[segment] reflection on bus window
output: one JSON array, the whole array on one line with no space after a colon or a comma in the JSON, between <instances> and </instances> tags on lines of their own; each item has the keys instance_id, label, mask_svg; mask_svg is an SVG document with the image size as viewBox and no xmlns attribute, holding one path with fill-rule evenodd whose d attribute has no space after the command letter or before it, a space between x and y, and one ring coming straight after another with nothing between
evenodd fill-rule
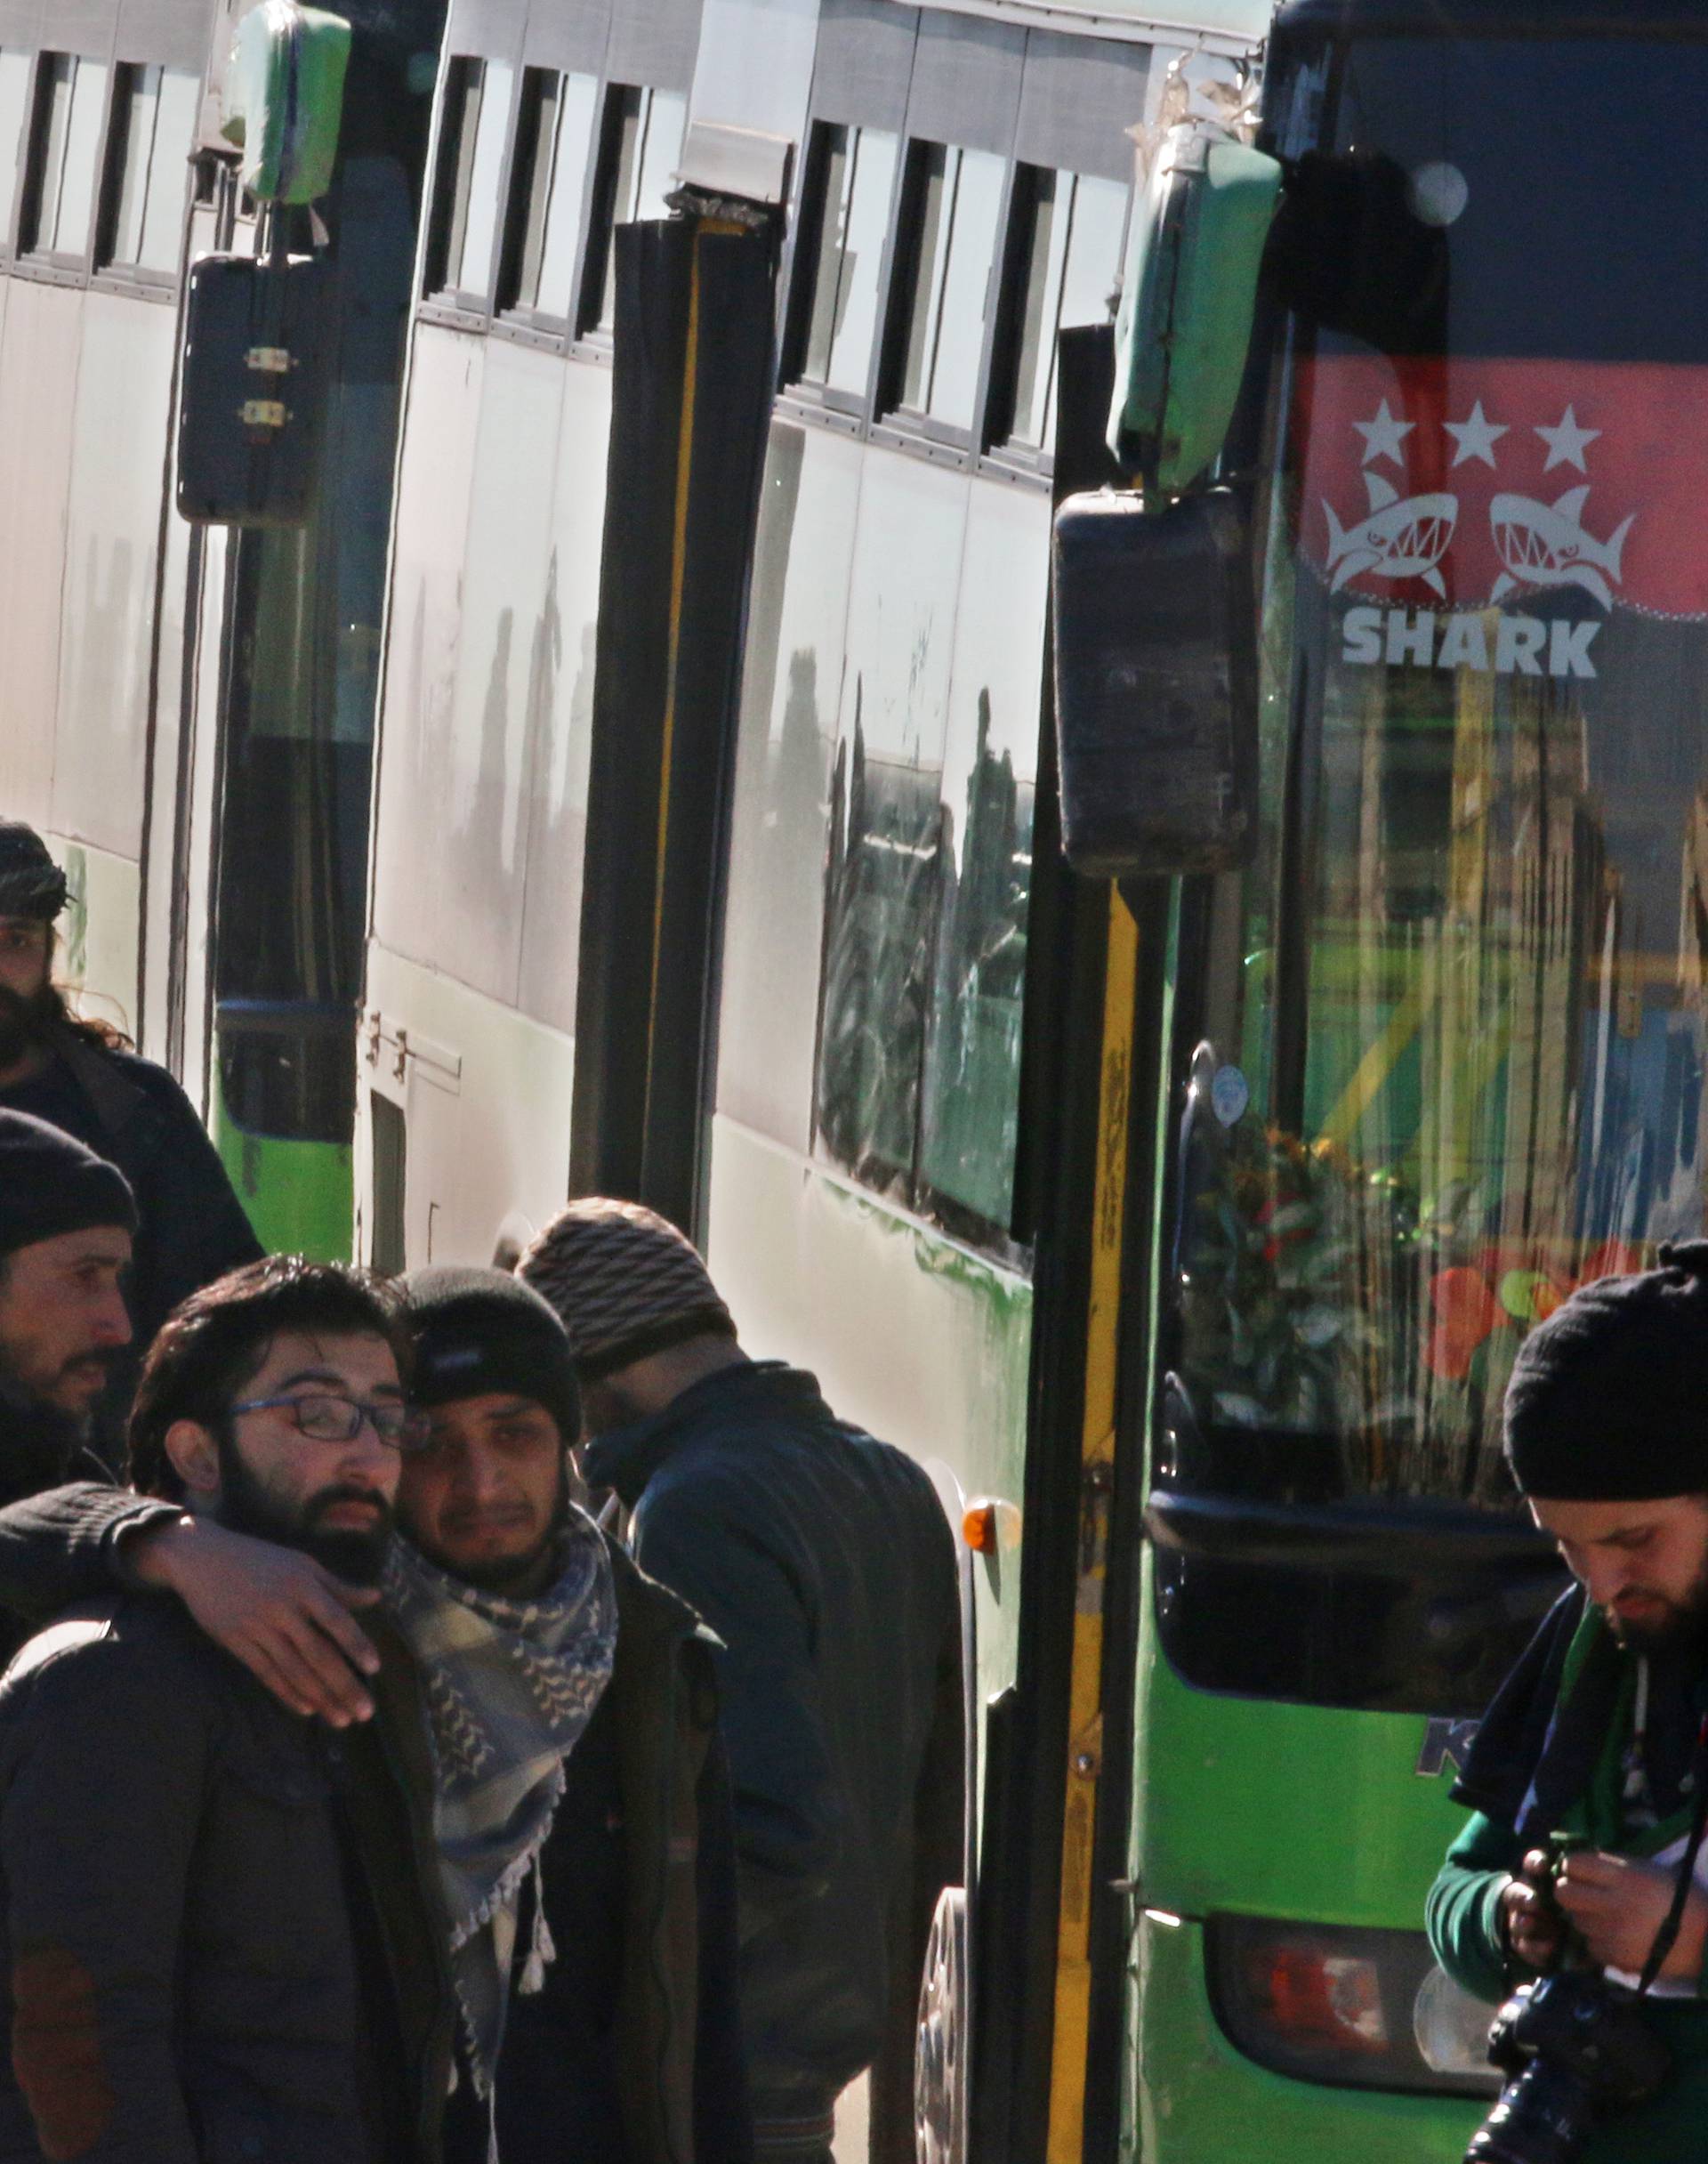
<instances>
[{"instance_id":1,"label":"reflection on bus window","mask_svg":"<svg viewBox=\"0 0 1708 2164\"><path fill-rule=\"evenodd\" d=\"M906 341L898 403L906 409L963 432L973 426L991 270L995 249L1005 167L1003 159L990 153L928 143L914 146L909 221L914 252L906 303Z\"/></svg>"},{"instance_id":2,"label":"reflection on bus window","mask_svg":"<svg viewBox=\"0 0 1708 2164\"><path fill-rule=\"evenodd\" d=\"M520 230L513 234L501 306L564 321L571 315L575 270L590 163L598 87L595 77L530 69L526 72L513 201L518 207Z\"/></svg>"},{"instance_id":3,"label":"reflection on bus window","mask_svg":"<svg viewBox=\"0 0 1708 2164\"><path fill-rule=\"evenodd\" d=\"M816 1112L820 1146L858 1178L973 1239L1004 1239L1011 1212L1035 787L991 742L991 693L977 693L977 741L958 803L950 805L942 771L869 755L858 713L853 738L840 746L833 784Z\"/></svg>"},{"instance_id":4,"label":"reflection on bus window","mask_svg":"<svg viewBox=\"0 0 1708 2164\"><path fill-rule=\"evenodd\" d=\"M458 57L450 65L441 131L438 192L429 247L427 292L448 294L482 306L491 292L497 236L500 187L513 77L511 67L500 62Z\"/></svg>"},{"instance_id":5,"label":"reflection on bus window","mask_svg":"<svg viewBox=\"0 0 1708 2164\"><path fill-rule=\"evenodd\" d=\"M10 245L28 108L30 61L28 54L16 50L0 49L0 250Z\"/></svg>"},{"instance_id":6,"label":"reflection on bus window","mask_svg":"<svg viewBox=\"0 0 1708 2164\"><path fill-rule=\"evenodd\" d=\"M115 141L108 166L115 186L101 257L109 265L175 274L181 250L188 160L193 148L200 89L199 78L190 71L129 64L120 69L114 109Z\"/></svg>"},{"instance_id":7,"label":"reflection on bus window","mask_svg":"<svg viewBox=\"0 0 1708 2164\"><path fill-rule=\"evenodd\" d=\"M818 1097L818 1134L830 1153L863 1182L911 1200L915 1186L920 1097L927 1007L933 979L943 863L939 771L896 760L868 757L857 687L854 732L840 745L834 779Z\"/></svg>"},{"instance_id":8,"label":"reflection on bus window","mask_svg":"<svg viewBox=\"0 0 1708 2164\"><path fill-rule=\"evenodd\" d=\"M821 125L818 130L810 229L818 238L811 270L811 306L800 371L802 379L862 399L866 392L876 331L880 274L898 155L897 138L880 130Z\"/></svg>"},{"instance_id":9,"label":"reflection on bus window","mask_svg":"<svg viewBox=\"0 0 1708 2164\"><path fill-rule=\"evenodd\" d=\"M1356 664L1345 622L1355 595L1328 593L1315 566L1301 564L1291 604L1272 603L1268 663L1272 690L1289 679L1293 652L1329 657L1316 711L1300 715L1297 759L1319 777L1313 789L1281 789L1282 742L1266 753L1288 811L1253 873L1220 883L1217 983L1181 1150L1184 1201L1178 1261L1186 1381L1197 1416L1236 1458L1289 1437L1290 1477L1330 1489L1498 1500L1508 1492L1500 1457L1502 1395L1523 1334L1586 1280L1648 1264L1660 1239L1701 1236L1708 925L1708 761L1700 693L1708 646L1702 624L1648 617L1618 603L1597 622L1594 676ZM1451 620L1493 652L1509 617L1494 608ZM1227 1066L1241 1082L1214 1111L1213 1073ZM1648 717L1645 757L1629 755L1631 715ZM1584 606L1567 589L1557 625Z\"/></svg>"},{"instance_id":10,"label":"reflection on bus window","mask_svg":"<svg viewBox=\"0 0 1708 2164\"><path fill-rule=\"evenodd\" d=\"M106 64L82 56L44 53L38 76L34 173L31 176L23 247L27 251L81 260L88 253L98 175L98 159L109 72Z\"/></svg>"},{"instance_id":11,"label":"reflection on bus window","mask_svg":"<svg viewBox=\"0 0 1708 2164\"><path fill-rule=\"evenodd\" d=\"M666 217L686 124L686 98L680 93L614 85L608 92L599 198L605 226L597 248L590 239L589 261L595 265L595 289L588 296L584 318L588 327L608 335L615 325L615 230L617 225Z\"/></svg>"},{"instance_id":12,"label":"reflection on bus window","mask_svg":"<svg viewBox=\"0 0 1708 2164\"><path fill-rule=\"evenodd\" d=\"M1061 329L1107 322L1118 272L1129 191L1125 183L1069 172L1023 167L1015 206L1023 233L1011 336L1016 349L1007 440L1032 448L1049 449L1054 440L1057 334Z\"/></svg>"},{"instance_id":13,"label":"reflection on bus window","mask_svg":"<svg viewBox=\"0 0 1708 2164\"><path fill-rule=\"evenodd\" d=\"M1011 1217L1035 789L1030 780L1017 776L1012 754L992 742L992 691L982 687L977 694L977 737L961 806L945 803L937 949L921 1136L921 1182L938 1207L969 1213L982 1223L1004 1229Z\"/></svg>"}]
</instances>

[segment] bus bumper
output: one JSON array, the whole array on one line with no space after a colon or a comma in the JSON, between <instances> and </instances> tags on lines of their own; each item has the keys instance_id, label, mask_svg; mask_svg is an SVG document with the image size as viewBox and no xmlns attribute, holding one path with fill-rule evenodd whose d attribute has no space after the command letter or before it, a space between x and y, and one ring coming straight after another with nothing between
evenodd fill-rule
<instances>
[{"instance_id":1,"label":"bus bumper","mask_svg":"<svg viewBox=\"0 0 1708 2164\"><path fill-rule=\"evenodd\" d=\"M1406 2095L1319 2085L1286 2078L1260 2066L1233 2047L1218 2023L1208 1993L1204 1930L1193 1921L1175 1922L1147 1910L1140 1917L1137 1939L1137 2047L1127 2117L1137 2121L1136 2153L1148 2164L1249 2164L1259 2157L1310 2160L1310 2164L1461 2164L1468 2140L1488 2110L1485 2099Z\"/></svg>"}]
</instances>

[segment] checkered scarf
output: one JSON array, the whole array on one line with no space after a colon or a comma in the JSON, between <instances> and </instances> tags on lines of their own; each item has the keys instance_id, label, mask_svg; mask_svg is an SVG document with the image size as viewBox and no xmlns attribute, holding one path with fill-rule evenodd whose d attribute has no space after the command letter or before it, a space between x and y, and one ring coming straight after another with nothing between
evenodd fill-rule
<instances>
[{"instance_id":1,"label":"checkered scarf","mask_svg":"<svg viewBox=\"0 0 1708 2164\"><path fill-rule=\"evenodd\" d=\"M565 1783L563 1763L583 1733L612 1674L617 1623L613 1570L603 1537L584 1513L573 1509L561 1538L561 1567L552 1590L535 1600L515 1601L478 1589L433 1566L400 1538L391 1545L383 1587L386 1603L415 1656L423 1681L435 1764L435 1823L442 1883L451 1922L454 1967L477 2091L487 2095L502 2037L509 1991L508 1960L501 1964L494 1919L512 1906L547 1837ZM520 1988L537 1990L553 1952L536 1884L535 1943Z\"/></svg>"}]
</instances>

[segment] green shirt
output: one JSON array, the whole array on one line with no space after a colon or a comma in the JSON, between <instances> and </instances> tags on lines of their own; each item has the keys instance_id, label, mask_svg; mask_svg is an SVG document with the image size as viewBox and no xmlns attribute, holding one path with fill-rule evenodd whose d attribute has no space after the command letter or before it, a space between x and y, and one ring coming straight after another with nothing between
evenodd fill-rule
<instances>
[{"instance_id":1,"label":"green shirt","mask_svg":"<svg viewBox=\"0 0 1708 2164\"><path fill-rule=\"evenodd\" d=\"M1437 1958L1449 1975L1477 1998L1496 2004L1528 1974L1511 1962L1501 1931L1500 1896L1509 1879L1519 1870L1527 1845L1514 1830L1475 1813L1449 1850L1426 1902L1426 1928ZM1652 2103L1600 2124L1582 2153L1582 2164L1708 2164L1708 2007L1700 1998L1648 2001L1645 2015L1674 2052L1675 2075ZM1688 1831L1689 1807L1635 1835L1624 1827L1623 1760L1631 1724L1635 1662L1588 1792L1567 1816L1562 1830L1582 1832L1611 1853L1653 1854ZM1591 1610L1574 1645L1561 1689L1567 1691L1600 1619Z\"/></svg>"}]
</instances>

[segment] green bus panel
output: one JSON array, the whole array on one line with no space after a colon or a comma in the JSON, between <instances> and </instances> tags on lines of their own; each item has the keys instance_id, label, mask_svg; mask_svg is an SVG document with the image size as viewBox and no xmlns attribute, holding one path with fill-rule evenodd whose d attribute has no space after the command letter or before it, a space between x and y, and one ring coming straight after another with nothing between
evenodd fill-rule
<instances>
[{"instance_id":1,"label":"green bus panel","mask_svg":"<svg viewBox=\"0 0 1708 2164\"><path fill-rule=\"evenodd\" d=\"M1271 2072L1238 2050L1220 2026L1211 2000L1203 1923L1211 1914L1232 1912L1309 1924L1422 1931L1424 1900L1447 1846L1466 1820L1449 1796L1454 1767L1419 1773L1430 1725L1423 1717L1250 1699L1199 1690L1182 1681L1157 1644L1150 1564L1147 1556L1140 1651L1133 1861L1143 1907L1135 1934L1129 2142L1144 2164L1247 2164L1260 2157L1312 2159L1312 2164L1457 2164L1487 2101L1332 2086Z\"/></svg>"},{"instance_id":2,"label":"green bus panel","mask_svg":"<svg viewBox=\"0 0 1708 2164\"><path fill-rule=\"evenodd\" d=\"M1425 1717L1283 1703L1201 1692L1184 1684L1159 1651L1148 1618L1141 1650L1136 1848L1148 1904L1192 1916L1227 1909L1294 1921L1422 1930L1424 1899L1448 1845L1466 1821L1449 1797L1453 1766L1427 1778L1415 1771L1428 1731Z\"/></svg>"},{"instance_id":3,"label":"green bus panel","mask_svg":"<svg viewBox=\"0 0 1708 2164\"><path fill-rule=\"evenodd\" d=\"M318 1260L350 1260L353 1251L354 1198L352 1156L350 1145L262 1136L247 1133L229 1118L222 1097L216 1095L214 1134L220 1153L259 1239L269 1253L300 1253Z\"/></svg>"},{"instance_id":4,"label":"green bus panel","mask_svg":"<svg viewBox=\"0 0 1708 2164\"><path fill-rule=\"evenodd\" d=\"M1218 2025L1207 1990L1204 1933L1194 1920L1172 1923L1147 1911L1135 1938L1141 2083L1126 2154L1147 2164L1460 2164L1466 2144L1489 2108L1486 2099L1403 2095L1313 2084L1268 2071L1237 2050ZM1285 1845L1288 1829L1277 1821L1269 1829L1277 1846ZM1340 1827L1343 1845L1352 1822Z\"/></svg>"}]
</instances>

